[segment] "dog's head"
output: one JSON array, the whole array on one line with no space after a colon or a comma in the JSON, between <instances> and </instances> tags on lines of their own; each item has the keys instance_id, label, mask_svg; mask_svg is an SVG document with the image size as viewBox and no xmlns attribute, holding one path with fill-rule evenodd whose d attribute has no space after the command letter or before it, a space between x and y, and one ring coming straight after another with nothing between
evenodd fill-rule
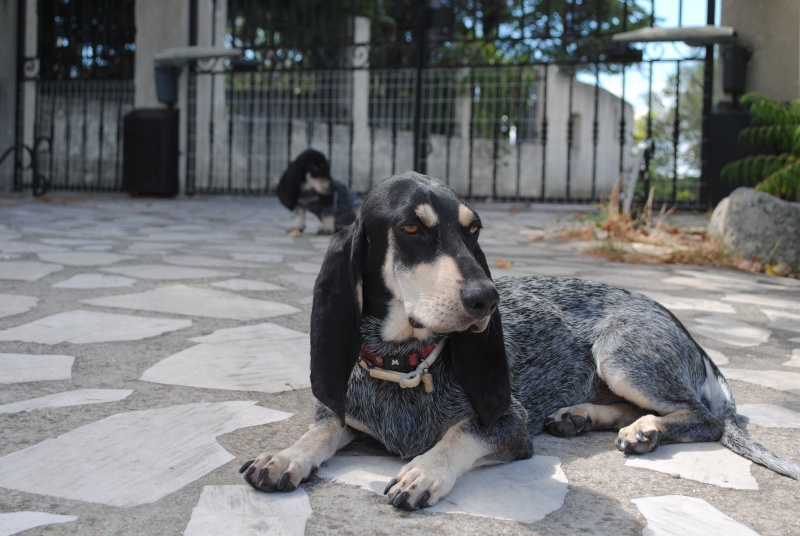
<instances>
[{"instance_id":1,"label":"dog's head","mask_svg":"<svg viewBox=\"0 0 800 536\"><path fill-rule=\"evenodd\" d=\"M307 149L300 154L286 169L280 179L277 189L278 196L283 205L291 210L294 209L304 188L310 188L322 196L331 196L332 190L329 163L325 155L315 149Z\"/></svg>"},{"instance_id":2,"label":"dog's head","mask_svg":"<svg viewBox=\"0 0 800 536\"><path fill-rule=\"evenodd\" d=\"M316 284L311 327L312 386L316 397L343 418L347 383L361 344L360 330L362 315L380 321L382 340L400 342L414 339L425 340L448 333L452 365L456 376L484 424L491 424L507 409L510 402L510 390L500 317L497 306L499 300L485 257L478 244L481 222L478 214L443 183L414 172L388 178L374 187L365 200L359 217L348 229L333 236Z\"/></svg>"}]
</instances>

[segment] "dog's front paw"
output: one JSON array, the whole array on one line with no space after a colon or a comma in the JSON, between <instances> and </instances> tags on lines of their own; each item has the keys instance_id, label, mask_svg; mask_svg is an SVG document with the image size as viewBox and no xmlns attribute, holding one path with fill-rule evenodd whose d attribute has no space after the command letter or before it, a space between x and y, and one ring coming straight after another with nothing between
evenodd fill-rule
<instances>
[{"instance_id":1,"label":"dog's front paw","mask_svg":"<svg viewBox=\"0 0 800 536\"><path fill-rule=\"evenodd\" d=\"M629 454L643 454L652 451L658 446L661 436L661 432L658 426L658 417L651 415L646 415L628 426L620 429L618 436L615 441L615 444L618 449Z\"/></svg>"},{"instance_id":2,"label":"dog's front paw","mask_svg":"<svg viewBox=\"0 0 800 536\"><path fill-rule=\"evenodd\" d=\"M389 503L398 508L406 510L414 510L431 506L452 489L456 479L449 476L446 470L446 463L438 464L425 462L418 457L402 468L398 474L387 486L383 493L389 497Z\"/></svg>"},{"instance_id":3,"label":"dog's front paw","mask_svg":"<svg viewBox=\"0 0 800 536\"><path fill-rule=\"evenodd\" d=\"M292 491L315 474L318 468L307 460L297 459L282 452L274 455L263 453L253 460L245 462L239 470L247 483L257 490L268 492L277 491L288 492Z\"/></svg>"},{"instance_id":4,"label":"dog's front paw","mask_svg":"<svg viewBox=\"0 0 800 536\"><path fill-rule=\"evenodd\" d=\"M288 235L291 237L299 237L303 235L304 229L302 228L292 228L287 231Z\"/></svg>"}]
</instances>

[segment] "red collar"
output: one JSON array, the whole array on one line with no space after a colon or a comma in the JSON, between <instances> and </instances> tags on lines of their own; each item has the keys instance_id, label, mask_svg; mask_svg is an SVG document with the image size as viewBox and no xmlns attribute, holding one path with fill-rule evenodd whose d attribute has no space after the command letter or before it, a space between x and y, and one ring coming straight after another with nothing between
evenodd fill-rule
<instances>
[{"instance_id":1,"label":"red collar","mask_svg":"<svg viewBox=\"0 0 800 536\"><path fill-rule=\"evenodd\" d=\"M388 358L378 355L366 347L361 348L359 355L371 365L378 368L406 373L416 369L420 362L426 358L436 348L437 344L435 344L425 347L418 352L404 356Z\"/></svg>"}]
</instances>

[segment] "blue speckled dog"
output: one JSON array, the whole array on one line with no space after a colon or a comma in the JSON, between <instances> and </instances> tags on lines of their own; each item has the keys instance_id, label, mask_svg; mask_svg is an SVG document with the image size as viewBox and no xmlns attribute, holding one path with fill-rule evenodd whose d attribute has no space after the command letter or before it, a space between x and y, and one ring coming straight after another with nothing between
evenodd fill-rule
<instances>
[{"instance_id":1,"label":"blue speckled dog","mask_svg":"<svg viewBox=\"0 0 800 536\"><path fill-rule=\"evenodd\" d=\"M459 475L476 466L527 458L533 454L532 436L545 429L558 436L571 436L594 430L619 430L615 446L626 453L645 453L667 443L720 440L726 447L777 472L800 479L800 468L754 442L737 426L735 404L728 384L712 361L671 313L643 295L585 280L544 277L501 278L493 282L478 240L481 224L478 214L440 181L410 172L379 183L368 196L354 225L333 237L315 286L311 328L311 387L318 402L315 422L296 444L276 454L265 453L241 466L246 481L258 490L291 491L312 475L320 464L362 432L377 438L388 450L411 460L385 488L392 505L410 510L434 504L452 488Z\"/></svg>"}]
</instances>

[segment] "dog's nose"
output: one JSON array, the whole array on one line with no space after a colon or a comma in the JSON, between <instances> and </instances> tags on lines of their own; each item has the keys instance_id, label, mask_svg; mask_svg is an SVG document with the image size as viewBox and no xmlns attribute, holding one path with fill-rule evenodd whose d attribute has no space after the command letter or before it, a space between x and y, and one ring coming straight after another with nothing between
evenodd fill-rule
<instances>
[{"instance_id":1,"label":"dog's nose","mask_svg":"<svg viewBox=\"0 0 800 536\"><path fill-rule=\"evenodd\" d=\"M474 318L478 319L487 317L494 312L499 302L499 295L494 285L480 282L475 282L464 285L461 290L461 299L467 313Z\"/></svg>"}]
</instances>

